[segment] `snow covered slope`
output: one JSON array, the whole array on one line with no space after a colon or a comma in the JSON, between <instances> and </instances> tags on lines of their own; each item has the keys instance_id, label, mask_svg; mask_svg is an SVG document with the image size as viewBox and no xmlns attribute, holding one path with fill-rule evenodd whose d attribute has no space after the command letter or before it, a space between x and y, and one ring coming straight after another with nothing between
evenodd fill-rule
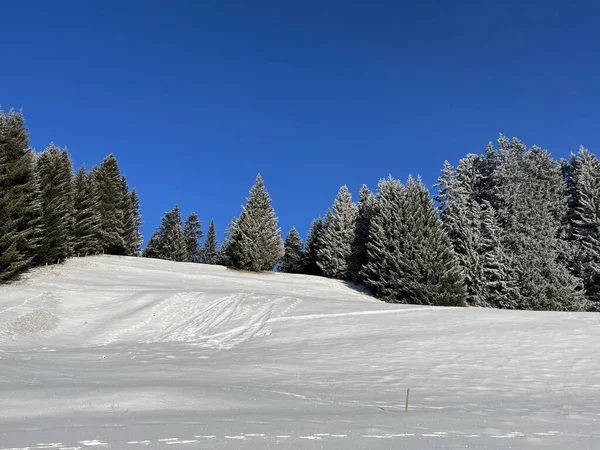
<instances>
[{"instance_id":1,"label":"snow covered slope","mask_svg":"<svg viewBox=\"0 0 600 450\"><path fill-rule=\"evenodd\" d=\"M600 448L600 314L507 311L391 305L375 300L337 281L296 275L238 273L219 267L109 256L70 260L65 266L37 269L26 281L0 288L0 448L116 448L281 449L502 448ZM409 412L404 412L406 389L411 388Z\"/></svg>"}]
</instances>

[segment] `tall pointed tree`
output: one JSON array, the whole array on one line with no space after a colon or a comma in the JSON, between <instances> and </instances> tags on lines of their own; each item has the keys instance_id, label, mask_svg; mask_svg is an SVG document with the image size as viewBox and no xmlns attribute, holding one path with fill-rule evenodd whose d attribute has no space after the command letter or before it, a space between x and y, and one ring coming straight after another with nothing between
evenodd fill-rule
<instances>
[{"instance_id":1,"label":"tall pointed tree","mask_svg":"<svg viewBox=\"0 0 600 450\"><path fill-rule=\"evenodd\" d=\"M323 219L319 217L313 221L305 243L303 267L302 273L310 275L315 275L319 276L322 275L322 271L318 264L318 255L320 248L321 237L324 227Z\"/></svg>"},{"instance_id":2,"label":"tall pointed tree","mask_svg":"<svg viewBox=\"0 0 600 450\"><path fill-rule=\"evenodd\" d=\"M188 261L200 263L201 259L201 247L199 241L202 238L203 234L200 220L196 214L192 211L189 215L183 227L183 231L186 242L186 246L188 254Z\"/></svg>"},{"instance_id":3,"label":"tall pointed tree","mask_svg":"<svg viewBox=\"0 0 600 450\"><path fill-rule=\"evenodd\" d=\"M141 232L142 222L139 197L136 190L134 188L131 192L125 192L123 213L124 215L124 221L123 238L125 246L125 254L129 256L140 256L143 238Z\"/></svg>"},{"instance_id":4,"label":"tall pointed tree","mask_svg":"<svg viewBox=\"0 0 600 450\"><path fill-rule=\"evenodd\" d=\"M187 243L182 229L183 225L180 212L178 205L175 205L175 207L164 215L159 232L159 258L173 261L184 262L189 260L187 248Z\"/></svg>"},{"instance_id":5,"label":"tall pointed tree","mask_svg":"<svg viewBox=\"0 0 600 450\"><path fill-rule=\"evenodd\" d=\"M81 167L75 177L73 186L74 196L74 205L73 234L74 254L80 256L93 255L102 251L98 237L100 224L100 217L98 209L98 198L93 181L90 174L86 174L84 167Z\"/></svg>"},{"instance_id":6,"label":"tall pointed tree","mask_svg":"<svg viewBox=\"0 0 600 450\"><path fill-rule=\"evenodd\" d=\"M227 254L234 268L256 271L270 270L280 261L284 254L283 243L278 226L278 220L271 205L271 200L263 182L262 178L259 174L254 185L250 191L249 196L240 216L230 224L230 236L227 248Z\"/></svg>"},{"instance_id":7,"label":"tall pointed tree","mask_svg":"<svg viewBox=\"0 0 600 450\"><path fill-rule=\"evenodd\" d=\"M359 200L358 211L355 228L355 233L352 245L352 249L349 264L349 272L350 278L354 281L359 282L363 282L362 273L367 260L367 244L369 237L371 222L374 211L375 198L367 186L363 185L360 190L359 195Z\"/></svg>"},{"instance_id":8,"label":"tall pointed tree","mask_svg":"<svg viewBox=\"0 0 600 450\"><path fill-rule=\"evenodd\" d=\"M22 114L11 111L7 114L0 110L0 283L9 280L30 267L36 255L40 230L40 206L38 198L38 186L34 169L34 153L28 148L29 138Z\"/></svg>"},{"instance_id":9,"label":"tall pointed tree","mask_svg":"<svg viewBox=\"0 0 600 450\"><path fill-rule=\"evenodd\" d=\"M349 268L349 264L352 254L352 245L354 241L356 222L358 211L357 206L352 202L352 198L349 190L347 186L342 186L339 191L333 205L331 215L324 228L321 238L320 246L317 263L322 270L324 275L331 278L346 279L350 278Z\"/></svg>"},{"instance_id":10,"label":"tall pointed tree","mask_svg":"<svg viewBox=\"0 0 600 450\"><path fill-rule=\"evenodd\" d=\"M101 218L100 229L100 241L104 252L108 254L122 255L126 254L126 247L124 239L125 229L125 219L124 215L125 193L123 187L123 181L116 158L113 154L111 154L103 160L100 166L93 169L94 178L99 198L99 210Z\"/></svg>"},{"instance_id":11,"label":"tall pointed tree","mask_svg":"<svg viewBox=\"0 0 600 450\"><path fill-rule=\"evenodd\" d=\"M284 255L279 270L285 273L301 273L303 268L303 261L304 257L303 252L303 245L302 240L295 227L292 227L285 240L284 247Z\"/></svg>"},{"instance_id":12,"label":"tall pointed tree","mask_svg":"<svg viewBox=\"0 0 600 450\"><path fill-rule=\"evenodd\" d=\"M66 149L60 149L52 143L47 149L36 157L36 171L40 186L42 214L42 226L43 232L38 250L38 263L43 264L54 264L65 260L72 255L73 247L72 233L73 223L73 173L71 160Z\"/></svg>"},{"instance_id":13,"label":"tall pointed tree","mask_svg":"<svg viewBox=\"0 0 600 450\"><path fill-rule=\"evenodd\" d=\"M215 225L214 220L211 220L204 243L201 254L202 258L201 261L205 264L217 264L219 259L218 251L217 247L218 245Z\"/></svg>"}]
</instances>

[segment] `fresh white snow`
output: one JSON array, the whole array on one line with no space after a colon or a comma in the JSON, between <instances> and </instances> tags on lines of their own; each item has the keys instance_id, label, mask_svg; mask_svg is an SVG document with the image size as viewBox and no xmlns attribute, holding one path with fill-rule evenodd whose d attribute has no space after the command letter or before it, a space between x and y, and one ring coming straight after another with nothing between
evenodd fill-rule
<instances>
[{"instance_id":1,"label":"fresh white snow","mask_svg":"<svg viewBox=\"0 0 600 450\"><path fill-rule=\"evenodd\" d=\"M104 256L69 260L65 265L35 269L26 280L0 288L0 449L167 448L242 449L539 448L600 448L600 314L510 311L393 305L380 302L339 281L297 275L237 273L221 267L132 258ZM409 412L404 412L406 389L410 388Z\"/></svg>"}]
</instances>

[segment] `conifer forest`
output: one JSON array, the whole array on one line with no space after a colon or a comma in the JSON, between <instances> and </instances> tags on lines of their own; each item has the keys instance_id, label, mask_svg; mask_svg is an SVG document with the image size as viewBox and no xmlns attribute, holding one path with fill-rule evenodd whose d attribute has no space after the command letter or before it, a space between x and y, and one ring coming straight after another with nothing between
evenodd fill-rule
<instances>
[{"instance_id":1,"label":"conifer forest","mask_svg":"<svg viewBox=\"0 0 600 450\"><path fill-rule=\"evenodd\" d=\"M295 227L283 238L264 180L258 175L239 214L228 223L225 240L219 244L214 220L203 232L201 218L194 213L183 219L177 205L167 212L142 251L140 200L135 189L130 189L114 154L108 155L99 165L88 170L83 167L74 170L68 150L51 144L40 153L31 148L23 114L12 111L0 113L0 284L14 280L34 266L59 264L72 257L105 254L158 258L173 261L224 265L238 270L284 272L334 278L366 286L373 295L387 302L450 306L467 306L531 310L600 311L600 160L584 147L565 160L555 161L547 150L502 136L480 153L468 154L454 166L446 161L432 193L418 177L404 181L390 177L380 180L375 192L363 185L355 201L346 185L341 187L330 208L310 225L305 243Z\"/></svg>"}]
</instances>

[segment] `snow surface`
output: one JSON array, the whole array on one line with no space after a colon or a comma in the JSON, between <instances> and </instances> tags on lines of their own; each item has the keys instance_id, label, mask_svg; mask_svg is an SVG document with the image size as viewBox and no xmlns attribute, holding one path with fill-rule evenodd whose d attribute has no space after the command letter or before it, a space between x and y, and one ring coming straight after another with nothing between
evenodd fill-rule
<instances>
[{"instance_id":1,"label":"snow surface","mask_svg":"<svg viewBox=\"0 0 600 450\"><path fill-rule=\"evenodd\" d=\"M72 260L65 265L37 269L24 281L0 288L0 448L30 449L137 448L264 449L518 448L600 448L600 314L510 311L389 305L374 299L341 282L308 276L233 272L221 267L107 256ZM403 412L407 387L410 391L409 412Z\"/></svg>"}]
</instances>

